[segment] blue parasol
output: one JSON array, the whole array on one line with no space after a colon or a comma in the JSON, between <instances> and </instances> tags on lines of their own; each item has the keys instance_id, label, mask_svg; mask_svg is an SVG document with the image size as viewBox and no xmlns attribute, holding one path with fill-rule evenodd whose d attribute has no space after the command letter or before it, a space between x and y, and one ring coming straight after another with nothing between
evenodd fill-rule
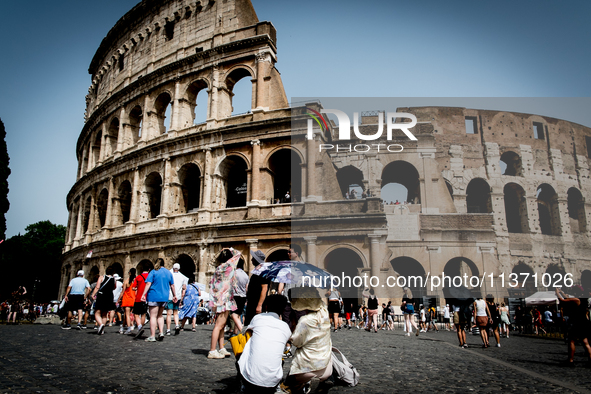
<instances>
[{"instance_id":1,"label":"blue parasol","mask_svg":"<svg viewBox=\"0 0 591 394\"><path fill-rule=\"evenodd\" d=\"M292 284L298 286L330 287L331 283L331 274L328 272L308 263L297 261L279 261L260 264L252 271L253 274L275 282Z\"/></svg>"}]
</instances>

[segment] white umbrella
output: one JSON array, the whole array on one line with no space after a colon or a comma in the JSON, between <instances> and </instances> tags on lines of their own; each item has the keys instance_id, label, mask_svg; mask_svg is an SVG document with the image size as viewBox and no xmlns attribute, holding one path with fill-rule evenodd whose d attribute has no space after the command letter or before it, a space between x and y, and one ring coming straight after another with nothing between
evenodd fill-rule
<instances>
[{"instance_id":1,"label":"white umbrella","mask_svg":"<svg viewBox=\"0 0 591 394\"><path fill-rule=\"evenodd\" d=\"M525 299L526 305L527 306L549 305L553 305L557 303L558 299L554 291L541 291L543 292L538 292Z\"/></svg>"}]
</instances>

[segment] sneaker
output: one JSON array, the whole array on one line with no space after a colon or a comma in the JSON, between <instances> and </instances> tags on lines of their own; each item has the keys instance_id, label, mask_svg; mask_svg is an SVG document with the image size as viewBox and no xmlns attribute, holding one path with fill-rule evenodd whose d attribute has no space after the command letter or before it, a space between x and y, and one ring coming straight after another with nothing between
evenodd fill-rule
<instances>
[{"instance_id":1,"label":"sneaker","mask_svg":"<svg viewBox=\"0 0 591 394\"><path fill-rule=\"evenodd\" d=\"M192 328L191 332L192 330L192 332L196 332L196 328Z\"/></svg>"},{"instance_id":2,"label":"sneaker","mask_svg":"<svg viewBox=\"0 0 591 394\"><path fill-rule=\"evenodd\" d=\"M98 333L96 334L101 335L105 334L104 333L104 329L105 327L104 325L100 325L98 329Z\"/></svg>"},{"instance_id":3,"label":"sneaker","mask_svg":"<svg viewBox=\"0 0 591 394\"><path fill-rule=\"evenodd\" d=\"M135 336L136 339L140 338L144 332L144 331L145 330L140 328L138 332Z\"/></svg>"},{"instance_id":4,"label":"sneaker","mask_svg":"<svg viewBox=\"0 0 591 394\"><path fill-rule=\"evenodd\" d=\"M113 323L111 321L109 324L109 327L112 327Z\"/></svg>"},{"instance_id":5,"label":"sneaker","mask_svg":"<svg viewBox=\"0 0 591 394\"><path fill-rule=\"evenodd\" d=\"M166 330L166 336L170 336L171 335L171 331L170 330Z\"/></svg>"},{"instance_id":6,"label":"sneaker","mask_svg":"<svg viewBox=\"0 0 591 394\"><path fill-rule=\"evenodd\" d=\"M132 329L130 326L124 333L124 335L128 335L132 334Z\"/></svg>"},{"instance_id":7,"label":"sneaker","mask_svg":"<svg viewBox=\"0 0 591 394\"><path fill-rule=\"evenodd\" d=\"M98 326L95 325L93 328L94 330L98 330Z\"/></svg>"},{"instance_id":8,"label":"sneaker","mask_svg":"<svg viewBox=\"0 0 591 394\"><path fill-rule=\"evenodd\" d=\"M409 336L412 334L409 332L404 335Z\"/></svg>"},{"instance_id":9,"label":"sneaker","mask_svg":"<svg viewBox=\"0 0 591 394\"><path fill-rule=\"evenodd\" d=\"M179 335L179 334L181 330L180 326L176 326L175 329L175 334L174 334L175 336Z\"/></svg>"},{"instance_id":10,"label":"sneaker","mask_svg":"<svg viewBox=\"0 0 591 394\"><path fill-rule=\"evenodd\" d=\"M120 326L120 328L118 332L119 334L123 334L124 332L124 327L122 326Z\"/></svg>"},{"instance_id":11,"label":"sneaker","mask_svg":"<svg viewBox=\"0 0 591 394\"><path fill-rule=\"evenodd\" d=\"M87 329L87 326L86 325L82 325L81 328L82 329Z\"/></svg>"},{"instance_id":12,"label":"sneaker","mask_svg":"<svg viewBox=\"0 0 591 394\"><path fill-rule=\"evenodd\" d=\"M67 324L61 327L61 328L65 330L69 330L71 329L71 325L69 324Z\"/></svg>"},{"instance_id":13,"label":"sneaker","mask_svg":"<svg viewBox=\"0 0 591 394\"><path fill-rule=\"evenodd\" d=\"M223 359L226 357L216 350L213 351L209 351L208 355L208 359Z\"/></svg>"},{"instance_id":14,"label":"sneaker","mask_svg":"<svg viewBox=\"0 0 591 394\"><path fill-rule=\"evenodd\" d=\"M224 348L221 349L217 352L225 357L225 356L229 356L232 354L229 352Z\"/></svg>"},{"instance_id":15,"label":"sneaker","mask_svg":"<svg viewBox=\"0 0 591 394\"><path fill-rule=\"evenodd\" d=\"M154 337L149 337L144 340L147 342L156 342L156 338Z\"/></svg>"},{"instance_id":16,"label":"sneaker","mask_svg":"<svg viewBox=\"0 0 591 394\"><path fill-rule=\"evenodd\" d=\"M82 325L81 324L77 324L76 329L78 330L82 330Z\"/></svg>"},{"instance_id":17,"label":"sneaker","mask_svg":"<svg viewBox=\"0 0 591 394\"><path fill-rule=\"evenodd\" d=\"M496 346L497 347L501 347L501 346L498 342Z\"/></svg>"},{"instance_id":18,"label":"sneaker","mask_svg":"<svg viewBox=\"0 0 591 394\"><path fill-rule=\"evenodd\" d=\"M164 335L162 334L160 334L157 339L159 341L163 341L164 337Z\"/></svg>"},{"instance_id":19,"label":"sneaker","mask_svg":"<svg viewBox=\"0 0 591 394\"><path fill-rule=\"evenodd\" d=\"M463 345L464 348L468 348L468 345L466 344Z\"/></svg>"}]
</instances>

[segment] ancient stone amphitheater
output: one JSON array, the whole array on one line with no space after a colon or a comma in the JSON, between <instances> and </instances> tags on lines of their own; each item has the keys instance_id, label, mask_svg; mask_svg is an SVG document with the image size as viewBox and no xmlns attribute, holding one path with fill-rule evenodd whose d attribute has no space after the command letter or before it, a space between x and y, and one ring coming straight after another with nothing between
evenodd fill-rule
<instances>
[{"instance_id":1,"label":"ancient stone amphitheater","mask_svg":"<svg viewBox=\"0 0 591 394\"><path fill-rule=\"evenodd\" d=\"M474 293L494 293L498 298L521 297L546 288L570 274L574 283L591 287L590 181L591 128L539 115L448 107L398 108L399 112L413 113L419 122L412 130L417 142L402 136L372 142L399 143L405 147L400 153L349 151L347 145L364 144L367 140L335 141L336 125L330 122L325 130L314 126L314 139L306 139L307 107L320 112L322 103L289 104L277 68L276 30L270 22L260 22L249 0L144 0L122 17L103 40L89 67L92 81L87 98L86 122L77 142L78 178L67 197L69 214L59 296L78 269L84 269L90 281L112 264L123 277L131 267L150 265L160 256L170 266L177 261L185 274L205 284L213 271L212 258L222 247L232 246L246 255L259 248L272 260L284 259L290 242L301 244L305 260L340 275L371 275L379 278L378 295L393 299L402 297L400 287L381 287L390 278L442 275L486 277L482 284L463 284ZM234 86L244 78L252 84L250 112L233 114ZM384 186L398 184L406 189L406 204L385 205L380 197ZM415 284L410 285L417 296L450 298L449 290ZM362 132L376 129L377 113L362 114ZM518 285L508 286L510 274L532 274ZM340 146L339 150L319 150L319 143ZM352 189L368 191L370 196L349 194ZM506 283L490 285L491 278Z\"/></svg>"}]
</instances>

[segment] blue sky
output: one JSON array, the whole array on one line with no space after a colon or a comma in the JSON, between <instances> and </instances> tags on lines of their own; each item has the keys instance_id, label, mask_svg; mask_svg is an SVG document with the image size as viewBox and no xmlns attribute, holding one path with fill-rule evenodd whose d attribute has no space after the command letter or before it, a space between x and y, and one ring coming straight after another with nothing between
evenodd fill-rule
<instances>
[{"instance_id":1,"label":"blue sky","mask_svg":"<svg viewBox=\"0 0 591 394\"><path fill-rule=\"evenodd\" d=\"M278 32L278 64L288 97L589 97L591 90L589 67L591 63L591 2L522 1L518 2L420 1L294 1L252 0L259 19L272 21ZM9 179L11 209L7 215L7 237L23 232L27 225L42 220L63 224L67 222L66 195L76 179L75 144L83 125L84 99L90 84L87 68L102 39L119 18L136 4L136 0L63 0L52 2L35 0L26 2L2 2L0 30L0 116L6 127L12 174ZM563 118L591 126L588 113L565 106L544 114Z\"/></svg>"}]
</instances>

